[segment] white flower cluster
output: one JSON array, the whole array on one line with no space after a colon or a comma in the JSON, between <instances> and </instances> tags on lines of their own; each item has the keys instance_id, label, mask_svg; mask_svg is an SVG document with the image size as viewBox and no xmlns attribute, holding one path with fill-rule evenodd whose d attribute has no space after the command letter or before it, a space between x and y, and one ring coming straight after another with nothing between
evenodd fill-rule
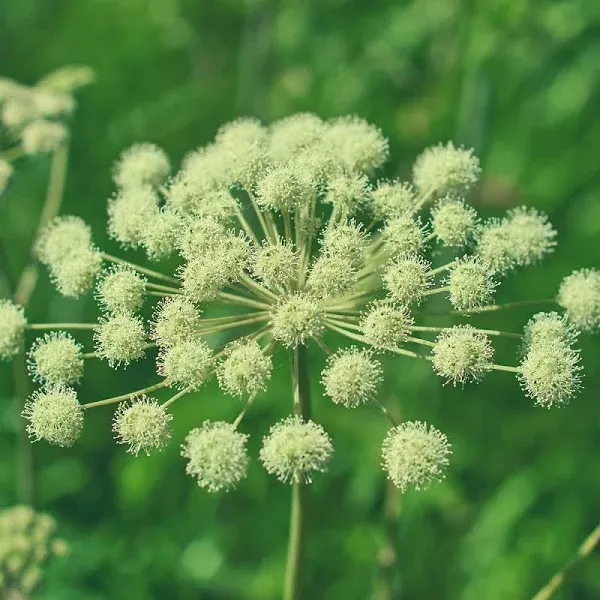
<instances>
[{"instance_id":1,"label":"white flower cluster","mask_svg":"<svg viewBox=\"0 0 600 600\"><path fill-rule=\"evenodd\" d=\"M384 375L381 355L392 354L428 361L445 383L477 382L493 370L513 373L536 405L552 406L566 403L580 387L580 355L574 347L578 330L592 331L600 326L600 274L592 268L576 271L561 284L556 302L566 313L539 313L521 333L480 329L460 318L503 308L494 304L494 294L505 275L538 262L554 250L556 233L546 216L531 208L513 208L504 217L483 221L465 199L482 172L474 151L448 143L427 149L414 162L412 182L372 179L389 155L388 143L379 129L355 116L323 121L312 114L299 114L266 126L254 119L239 119L220 128L211 143L190 153L174 175L165 151L151 143L137 144L123 152L112 171L117 190L108 202L108 233L122 248L143 250L150 262L140 265L101 252L94 246L88 226L76 217L62 217L49 224L37 244L37 254L64 296L78 296L93 286L102 314L96 323L74 327L93 329L96 351L88 352L67 332L69 323L35 341L28 355L32 375L43 387L30 398L24 411L32 437L69 447L82 432L84 411L95 406L118 404L113 424L116 439L135 454L161 450L171 438L171 405L215 377L224 394L246 401L235 422L207 421L191 430L182 448L188 471L209 492L234 488L248 471L247 435L237 429L255 397L267 388L279 351L291 354L294 390L288 397L294 414L271 426L258 457L267 471L286 483L306 484L329 464L334 448L323 426L308 417L306 347L323 349L329 356L321 378L324 394L339 406L357 410L374 405L394 420L377 398ZM382 445L382 465L390 480L402 490L424 487L444 474L451 450L445 434L422 422L394 423ZM80 405L75 388L82 378L84 360L100 358L116 369L151 353L155 353L158 383L118 397ZM0 302L0 358L10 358L20 351L28 326L22 310L9 301ZM521 360L517 366L494 364L494 336L521 340ZM426 315L432 303L459 322L442 328ZM150 391L172 388L170 399L161 403ZM349 342L332 353L329 340ZM440 264L440 248L449 261Z\"/></svg>"}]
</instances>

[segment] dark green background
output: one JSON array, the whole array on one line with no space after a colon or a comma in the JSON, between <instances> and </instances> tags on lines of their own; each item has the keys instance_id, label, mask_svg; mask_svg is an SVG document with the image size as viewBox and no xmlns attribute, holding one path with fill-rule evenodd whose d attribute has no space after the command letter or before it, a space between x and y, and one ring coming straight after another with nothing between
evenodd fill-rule
<instances>
[{"instance_id":1,"label":"dark green background","mask_svg":"<svg viewBox=\"0 0 600 600\"><path fill-rule=\"evenodd\" d=\"M596 0L535 1L517 0L300 0L285 2L261 0L3 0L0 5L0 74L30 83L63 64L80 63L93 67L98 81L78 95L64 212L80 214L94 226L97 243L116 252L104 233L105 200L112 192L110 166L123 147L144 139L164 146L176 163L186 151L210 140L219 124L240 115L256 115L268 121L304 109L326 117L355 112L378 124L391 139L392 155L386 174L406 175L414 158L426 145L450 139L476 147L485 174L473 201L486 216L523 202L547 211L559 232L559 250L546 264L520 272L500 289L500 300L548 297L573 268L598 266L600 233L600 3ZM535 409L509 374L493 373L479 386L445 387L425 366L400 358L388 360L384 399L408 419L427 419L448 434L455 449L447 480L423 493L406 493L394 529L399 550L394 598L496 600L529 598L573 552L600 515L599 440L600 345L597 338L582 338L586 388L566 409ZM289 489L268 477L254 459L249 479L227 496L206 495L187 477L177 448L186 432L206 418L233 418L240 408L212 385L176 404L174 443L159 456L132 458L110 440L110 407L89 413L82 442L70 451L35 445L35 505L54 514L74 551L50 571L43 600L280 598L287 532ZM376 410L344 411L319 398L318 377L323 357L311 353L315 399L313 412L331 434L337 450L329 475L318 477L312 489L304 597L329 600L374 598L380 575L378 557L386 539L384 479L379 467L379 447L387 424ZM23 265L44 192L49 162L44 158L19 162L16 182L0 204L0 229L14 272ZM0 505L16 503L16 419L8 367L0 366ZM280 353L269 393L259 398L244 425L254 457L267 426L290 410L288 357ZM114 395L152 381L150 361L116 373L97 363L87 370L81 393L86 402ZM61 299L43 275L28 314L33 321L95 318L92 298L77 302ZM581 600L600 598L600 555L583 564L557 597ZM518 310L479 321L516 332L526 323L529 311Z\"/></svg>"}]
</instances>

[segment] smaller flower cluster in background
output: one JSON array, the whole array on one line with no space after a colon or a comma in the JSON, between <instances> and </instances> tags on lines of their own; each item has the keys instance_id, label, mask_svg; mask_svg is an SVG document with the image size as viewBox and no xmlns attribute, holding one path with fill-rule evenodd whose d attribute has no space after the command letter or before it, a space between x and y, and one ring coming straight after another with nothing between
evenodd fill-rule
<instances>
[{"instance_id":1,"label":"smaller flower cluster in background","mask_svg":"<svg viewBox=\"0 0 600 600\"><path fill-rule=\"evenodd\" d=\"M43 582L44 568L56 557L65 556L70 551L67 543L56 535L56 524L53 518L46 514L38 513L28 506L16 506L0 511L0 590L3 598L28 598L38 590Z\"/></svg>"}]
</instances>

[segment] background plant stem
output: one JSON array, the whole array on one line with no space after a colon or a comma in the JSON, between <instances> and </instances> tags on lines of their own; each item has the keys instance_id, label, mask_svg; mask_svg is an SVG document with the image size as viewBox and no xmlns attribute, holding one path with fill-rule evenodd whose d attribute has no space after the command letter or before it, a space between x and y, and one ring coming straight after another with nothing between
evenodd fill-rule
<instances>
[{"instance_id":1,"label":"background plant stem","mask_svg":"<svg viewBox=\"0 0 600 600\"><path fill-rule=\"evenodd\" d=\"M14 294L14 300L24 308L28 306L36 287L39 277L39 266L34 256L34 247L39 234L47 224L59 214L63 198L68 164L68 158L69 148L67 142L57 149L52 158L46 197L42 206L36 231L31 245L30 258L23 270L15 287ZM21 353L14 361L13 370L15 405L18 427L18 451L17 494L19 502L23 504L32 505L34 493L33 462L33 455L32 448L21 413L26 399L31 393L31 384L27 374L25 355Z\"/></svg>"},{"instance_id":2,"label":"background plant stem","mask_svg":"<svg viewBox=\"0 0 600 600\"><path fill-rule=\"evenodd\" d=\"M305 537L304 519L306 506L306 487L303 482L294 481L292 485L292 493L288 553L284 589L284 600L296 600L300 597L301 581L300 573ZM305 346L299 346L292 351L292 365L294 396L294 413L306 420L310 418L310 396L308 366Z\"/></svg>"}]
</instances>

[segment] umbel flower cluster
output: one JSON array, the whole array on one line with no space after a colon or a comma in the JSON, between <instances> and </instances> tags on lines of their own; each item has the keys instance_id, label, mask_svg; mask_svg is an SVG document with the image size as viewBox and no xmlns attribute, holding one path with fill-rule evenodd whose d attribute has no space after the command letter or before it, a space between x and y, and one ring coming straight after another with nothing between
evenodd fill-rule
<instances>
[{"instance_id":1,"label":"umbel flower cluster","mask_svg":"<svg viewBox=\"0 0 600 600\"><path fill-rule=\"evenodd\" d=\"M323 396L338 406L359 411L369 404L380 408L392 424L382 443L381 466L399 489L422 488L444 475L452 450L445 434L424 421L396 423L377 398L384 374L381 360L386 354L430 363L435 374L451 385L479 382L493 370L511 373L536 405L549 408L567 403L580 388L580 356L575 344L579 331L594 331L600 326L600 271L581 269L566 277L553 300L556 310L534 314L522 332L505 332L476 328L474 314L503 309L493 298L504 277L540 261L554 250L556 233L545 215L532 208L517 207L501 218L482 220L465 198L480 176L480 164L472 150L446 143L426 149L414 162L412 182L372 178L388 158L389 144L379 129L357 117L343 117L326 122L311 114L297 114L267 126L247 117L221 126L213 142L188 154L175 174L164 151L148 142L128 148L114 166L115 195L108 200L108 233L123 249L144 250L149 262L141 266L98 250L88 226L75 215L54 219L37 241L37 254L62 295L75 298L93 289L102 316L94 323L32 324L20 307L7 300L0 302L0 357L10 358L22 350L26 330L47 331L27 350L30 373L40 386L23 409L31 438L71 447L80 436L90 408L114 405L113 436L133 454L160 451L170 440L176 402L215 377L223 393L243 401L240 414L234 422L210 421L194 424L181 447L188 473L209 491L229 490L247 475L249 460L242 420L257 394L266 391L273 368L273 353L283 348L289 352L294 384L289 396L290 415L269 427L258 457L265 469L283 482L309 484L315 472L325 471L333 453L333 441L320 423L308 417L306 346L320 349L329 357L321 378ZM151 386L112 398L83 402L77 390L88 360L103 360L114 370L146 357L156 360L157 380ZM436 327L419 323L431 298L457 320L454 326ZM495 363L493 340L500 336L515 340L515 365ZM219 317L203 317L207 305L237 308ZM160 403L152 393L165 387L173 391L169 400ZM88 329L96 348L74 338ZM151 305L153 313L149 322L142 317Z\"/></svg>"},{"instance_id":2,"label":"umbel flower cluster","mask_svg":"<svg viewBox=\"0 0 600 600\"><path fill-rule=\"evenodd\" d=\"M27 598L39 588L43 580L44 567L55 557L64 556L69 550L67 543L56 535L56 524L53 518L47 514L37 513L28 506L16 506L0 511L0 590L3 598Z\"/></svg>"},{"instance_id":3,"label":"umbel flower cluster","mask_svg":"<svg viewBox=\"0 0 600 600\"><path fill-rule=\"evenodd\" d=\"M12 161L22 156L33 156L52 152L64 143L68 136L68 130L64 122L73 114L75 106L73 92L89 83L93 78L91 71L86 67L69 66L52 72L33 86L26 86L11 79L0 77L0 130L3 146L12 145L8 150L0 154L0 196L7 187L14 172Z\"/></svg>"}]
</instances>

